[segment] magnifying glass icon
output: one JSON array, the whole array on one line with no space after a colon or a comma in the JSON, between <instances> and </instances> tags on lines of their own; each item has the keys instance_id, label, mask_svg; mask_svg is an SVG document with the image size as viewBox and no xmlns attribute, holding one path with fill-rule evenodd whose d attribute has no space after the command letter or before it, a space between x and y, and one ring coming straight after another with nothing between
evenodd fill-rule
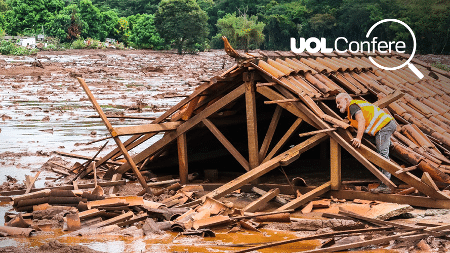
<instances>
[{"instance_id":1,"label":"magnifying glass icon","mask_svg":"<svg viewBox=\"0 0 450 253\"><path fill-rule=\"evenodd\" d=\"M413 73L416 74L419 79L422 79L424 76L414 65L410 63L416 51L416 38L411 28L405 23L399 20L395 19L386 19L379 21L372 26L369 30L366 35L366 38L368 38L373 29L377 26L382 23L389 22L395 22L401 24L408 29L412 36L413 42L413 50L408 60L399 66L393 67L386 67L381 65L374 61L372 57L370 56L369 55L369 60L376 66L382 69L387 70L396 70L402 68L406 65L408 65L408 66Z\"/></svg>"}]
</instances>

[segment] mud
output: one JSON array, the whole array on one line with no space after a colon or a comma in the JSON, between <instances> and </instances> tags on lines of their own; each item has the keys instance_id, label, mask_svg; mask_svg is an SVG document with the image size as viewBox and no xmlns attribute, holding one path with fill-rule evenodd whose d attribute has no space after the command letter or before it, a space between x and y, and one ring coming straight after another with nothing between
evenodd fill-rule
<instances>
[{"instance_id":1,"label":"mud","mask_svg":"<svg viewBox=\"0 0 450 253\"><path fill-rule=\"evenodd\" d=\"M87 117L97 115L75 77L80 76L85 79L102 108L107 114L156 117L192 92L200 81L209 79L234 64L234 60L221 50L201 53L197 55L178 55L170 51L165 52L145 50L69 50L60 52L40 52L35 56L0 56L0 138L1 142L0 149L0 186L6 181L6 176L12 176L22 183L26 175L31 175L39 170L45 170L39 177L35 185L42 188L46 177L59 177L48 167L40 168L50 158L55 156L51 151L74 152L79 154L92 156L104 142L85 145L87 143L107 136L107 131L100 119ZM111 123L115 126L134 125L148 123L148 120L121 119L111 119ZM15 187L4 185L5 190L20 189L22 185ZM103 152L107 152L115 146L111 141ZM37 61L41 62L44 68L32 66ZM140 146L130 153L139 152ZM56 162L68 165L63 160Z\"/></svg>"}]
</instances>

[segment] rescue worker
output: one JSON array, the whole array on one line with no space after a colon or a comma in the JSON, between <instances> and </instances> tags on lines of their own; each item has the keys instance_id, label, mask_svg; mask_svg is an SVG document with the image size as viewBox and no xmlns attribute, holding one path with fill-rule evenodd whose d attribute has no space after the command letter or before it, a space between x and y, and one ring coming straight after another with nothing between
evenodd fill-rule
<instances>
[{"instance_id":1,"label":"rescue worker","mask_svg":"<svg viewBox=\"0 0 450 253\"><path fill-rule=\"evenodd\" d=\"M353 146L357 148L361 145L361 141L364 133L372 137L367 139L371 141L376 145L377 151L379 154L389 160L390 137L396 131L396 124L392 117L381 109L374 105L366 101L352 99L350 95L346 93L341 93L336 96L336 104L341 113L347 113L347 117L353 127L357 129L357 135L351 141ZM379 187L371 191L375 193L390 193L390 189L383 183ZM383 169L377 168L389 179L391 178L391 174ZM373 136L375 140L373 142Z\"/></svg>"}]
</instances>

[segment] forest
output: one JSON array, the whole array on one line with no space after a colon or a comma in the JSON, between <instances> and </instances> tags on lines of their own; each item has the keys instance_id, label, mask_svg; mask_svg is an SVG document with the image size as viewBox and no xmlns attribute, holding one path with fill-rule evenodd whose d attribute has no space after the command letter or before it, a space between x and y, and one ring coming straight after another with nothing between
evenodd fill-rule
<instances>
[{"instance_id":1,"label":"forest","mask_svg":"<svg viewBox=\"0 0 450 253\"><path fill-rule=\"evenodd\" d=\"M360 41L365 39L365 35L370 27L379 20L390 18L402 20L411 27L417 40L417 52L423 54L449 54L450 18L450 1L446 0L301 0L294 1L286 0L156 0L0 0L0 36L9 35L34 35L43 33L54 38L55 43L62 45L77 45L78 41L92 40L95 44L111 37L127 47L158 50L163 49L177 49L179 53L204 51L213 48L223 48L222 35L226 36L234 47L239 49L290 50L290 38L309 37L325 38L331 42L340 37L345 37L350 41ZM376 29L375 35L384 40L404 40L411 49L412 40L410 33L398 23L386 23Z\"/></svg>"}]
</instances>

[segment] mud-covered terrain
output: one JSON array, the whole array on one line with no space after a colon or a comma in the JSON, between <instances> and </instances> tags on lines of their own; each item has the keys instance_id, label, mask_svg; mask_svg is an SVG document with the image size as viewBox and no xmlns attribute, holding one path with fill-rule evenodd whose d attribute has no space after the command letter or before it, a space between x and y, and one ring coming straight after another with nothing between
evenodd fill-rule
<instances>
[{"instance_id":1,"label":"mud-covered terrain","mask_svg":"<svg viewBox=\"0 0 450 253\"><path fill-rule=\"evenodd\" d=\"M32 57L0 56L0 191L24 189L25 175L34 175L41 170L36 186L55 185L61 181L52 182L60 175L51 171L47 161L51 159L70 168L75 160L55 155L52 151L71 152L92 157L105 141L87 145L92 141L108 136L106 128L99 118L89 118L97 114L75 77L83 77L106 114L146 117L150 119L110 119L113 126L144 124L161 114L193 91L200 82L220 74L236 62L222 50L190 55L178 55L173 52L126 50L68 50L60 52L41 52ZM215 238L180 236L173 231L162 235L143 236L141 231L130 229L114 234L78 237L68 236L59 230L50 229L53 224L49 224L49 230L44 229L31 238L0 238L0 252L90 252L94 250L106 252L212 252L236 251L229 244L270 242L296 238L322 231L298 231L289 224L267 227L258 232L239 232L226 229L218 230ZM427 221L439 223L446 222L450 216L449 210L433 210L417 209L409 213L413 218L405 222ZM312 249L324 242L318 239L297 243L294 247L289 245L262 251L290 252ZM408 244L396 246L392 243L387 250L379 251L367 248L368 252L412 252L418 249ZM228 200L245 206L256 198L243 198L244 194L231 194ZM432 239L427 242L433 249L448 250L448 245L442 240ZM121 187L118 194L133 194L141 186L131 184ZM10 203L2 202L0 206L0 224L4 224L4 214L12 209ZM431 63L435 60L448 65L448 57L418 57ZM319 219L314 212L307 215L296 212L293 216L298 222L300 218ZM110 142L100 156L115 147L115 143ZM134 154L151 143L130 151ZM329 207L336 209L339 201ZM355 242L362 239L354 237ZM40 224L45 229L47 224ZM355 206L361 203L350 203Z\"/></svg>"},{"instance_id":2,"label":"mud-covered terrain","mask_svg":"<svg viewBox=\"0 0 450 253\"><path fill-rule=\"evenodd\" d=\"M129 50L66 50L68 51L42 52L33 57L0 56L0 167L0 187L4 190L13 185L7 175L21 182L24 176L40 168L49 158L52 151L73 152L86 155L93 155L103 142L87 145L86 143L106 136L107 130L99 118L87 118L97 114L75 77L80 76L84 78L106 114L150 117L156 117L193 91L200 81L209 79L233 65L235 61L221 50L191 55L178 55L173 52L164 52ZM142 124L150 121L131 119L123 120L111 119L113 126ZM36 185L41 186L44 178L51 175L42 173ZM114 143L110 142L106 149L114 147ZM139 151L139 147L133 151Z\"/></svg>"}]
</instances>

